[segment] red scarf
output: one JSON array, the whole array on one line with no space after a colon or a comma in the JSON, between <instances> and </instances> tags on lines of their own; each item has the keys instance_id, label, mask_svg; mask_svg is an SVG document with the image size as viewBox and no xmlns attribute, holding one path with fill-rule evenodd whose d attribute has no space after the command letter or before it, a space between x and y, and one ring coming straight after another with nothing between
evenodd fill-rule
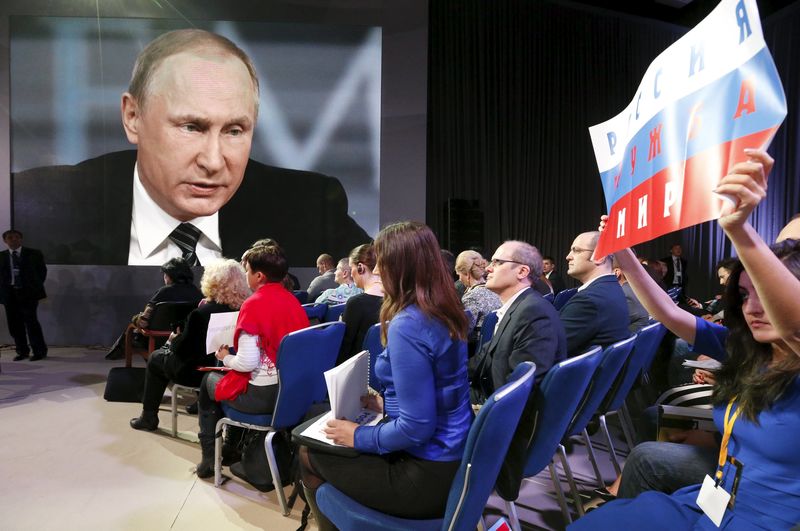
<instances>
[{"instance_id":1,"label":"red scarf","mask_svg":"<svg viewBox=\"0 0 800 531\"><path fill-rule=\"evenodd\" d=\"M294 295L283 287L282 283L267 283L258 288L243 304L240 310L234 335L234 347L238 349L238 340L240 333L244 332L257 337L260 349L272 362L276 364L276 355L280 342L285 335L292 332L310 326L306 313Z\"/></svg>"}]
</instances>

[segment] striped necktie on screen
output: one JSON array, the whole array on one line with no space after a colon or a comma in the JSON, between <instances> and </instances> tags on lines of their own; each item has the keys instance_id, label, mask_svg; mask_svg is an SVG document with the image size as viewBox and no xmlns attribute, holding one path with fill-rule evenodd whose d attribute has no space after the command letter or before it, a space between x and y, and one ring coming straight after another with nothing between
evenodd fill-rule
<instances>
[{"instance_id":1,"label":"striped necktie on screen","mask_svg":"<svg viewBox=\"0 0 800 531\"><path fill-rule=\"evenodd\" d=\"M182 223L169 235L169 239L179 247L182 251L182 256L190 266L196 266L201 265L196 254L196 248L201 232L197 227L189 223Z\"/></svg>"}]
</instances>

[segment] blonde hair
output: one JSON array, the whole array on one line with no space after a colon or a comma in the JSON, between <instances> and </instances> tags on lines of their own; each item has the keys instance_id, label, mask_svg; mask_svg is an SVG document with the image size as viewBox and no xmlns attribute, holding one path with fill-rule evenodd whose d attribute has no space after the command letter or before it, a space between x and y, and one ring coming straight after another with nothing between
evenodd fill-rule
<instances>
[{"instance_id":1,"label":"blonde hair","mask_svg":"<svg viewBox=\"0 0 800 531\"><path fill-rule=\"evenodd\" d=\"M475 280L479 280L483 278L487 261L477 252L472 250L468 250L460 253L456 259L455 266L456 271L466 275Z\"/></svg>"},{"instance_id":2,"label":"blonde hair","mask_svg":"<svg viewBox=\"0 0 800 531\"><path fill-rule=\"evenodd\" d=\"M250 290L247 284L245 270L239 262L231 259L218 259L204 266L204 273L201 280L201 290L206 299L238 309L250 294Z\"/></svg>"}]
</instances>

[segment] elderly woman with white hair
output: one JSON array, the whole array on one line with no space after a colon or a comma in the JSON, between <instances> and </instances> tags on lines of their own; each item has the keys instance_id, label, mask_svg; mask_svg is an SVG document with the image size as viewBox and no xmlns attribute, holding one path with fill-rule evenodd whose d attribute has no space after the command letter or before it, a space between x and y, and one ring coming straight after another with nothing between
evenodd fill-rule
<instances>
[{"instance_id":1,"label":"elderly woman with white hair","mask_svg":"<svg viewBox=\"0 0 800 531\"><path fill-rule=\"evenodd\" d=\"M173 332L165 346L153 352L148 360L143 398L143 409L140 416L131 420L130 424L134 429L151 431L157 429L159 421L157 413L165 390L170 381L189 386L198 387L204 374L196 368L216 365L215 353L206 353L205 342L210 316L215 313L237 311L250 294L244 269L238 261L227 259L219 259L205 266L205 270L201 282L201 290L205 298L201 301L200 306L188 315L185 327L177 332Z\"/></svg>"},{"instance_id":2,"label":"elderly woman with white hair","mask_svg":"<svg viewBox=\"0 0 800 531\"><path fill-rule=\"evenodd\" d=\"M502 304L498 295L485 286L485 273L486 261L477 251L469 250L460 253L456 259L455 270L459 278L467 289L461 299L465 309L470 312L469 331L470 343L477 339L477 335L480 331L484 319L487 314L500 308Z\"/></svg>"}]
</instances>

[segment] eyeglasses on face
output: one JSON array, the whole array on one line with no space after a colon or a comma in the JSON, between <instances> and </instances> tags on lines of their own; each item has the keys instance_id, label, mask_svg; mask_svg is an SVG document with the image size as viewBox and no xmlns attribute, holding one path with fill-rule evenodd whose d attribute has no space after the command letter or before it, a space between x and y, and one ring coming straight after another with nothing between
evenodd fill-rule
<instances>
[{"instance_id":1,"label":"eyeglasses on face","mask_svg":"<svg viewBox=\"0 0 800 531\"><path fill-rule=\"evenodd\" d=\"M595 250L593 249L584 249L575 247L571 247L570 251L571 251L572 254L577 254L583 252L592 252Z\"/></svg>"},{"instance_id":2,"label":"eyeglasses on face","mask_svg":"<svg viewBox=\"0 0 800 531\"><path fill-rule=\"evenodd\" d=\"M506 263L512 263L520 265L527 265L520 262L512 260L508 260L500 259L493 258L489 263L489 266L493 268L502 265Z\"/></svg>"}]
</instances>

